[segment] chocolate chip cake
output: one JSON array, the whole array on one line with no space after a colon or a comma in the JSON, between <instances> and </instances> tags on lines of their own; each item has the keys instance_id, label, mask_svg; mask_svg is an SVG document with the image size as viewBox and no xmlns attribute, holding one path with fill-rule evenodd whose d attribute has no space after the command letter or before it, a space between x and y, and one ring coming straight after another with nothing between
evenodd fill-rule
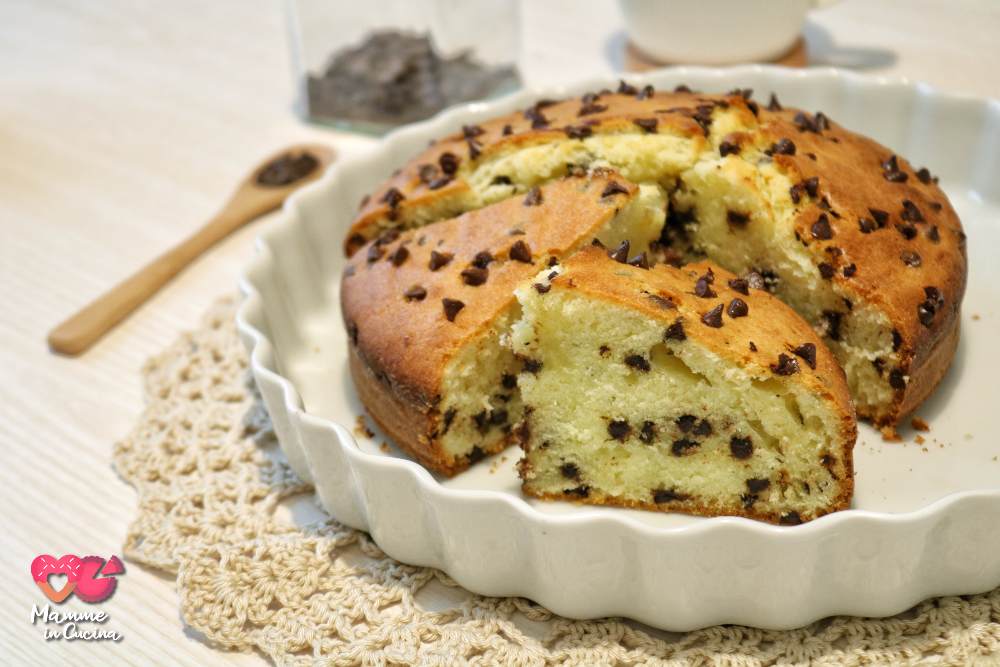
<instances>
[{"instance_id":1,"label":"chocolate chip cake","mask_svg":"<svg viewBox=\"0 0 1000 667\"><path fill-rule=\"evenodd\" d=\"M663 92L621 84L617 91L602 90L564 101L540 100L524 111L471 126L432 145L365 200L344 244L350 255L387 231L419 227L512 198L523 198L540 185L580 170L610 167L632 182L657 191L665 201L655 256L676 265L708 258L782 298L810 323L844 368L858 414L871 419L888 433L933 390L949 366L958 342L958 316L966 279L965 235L953 209L927 168L916 169L886 147L843 128L823 114L783 108L772 95L769 104L757 104L747 89L716 96L686 90Z\"/></svg>"},{"instance_id":2,"label":"chocolate chip cake","mask_svg":"<svg viewBox=\"0 0 1000 667\"><path fill-rule=\"evenodd\" d=\"M534 497L709 515L740 515L783 524L796 524L848 506L853 490L852 448L856 437L856 425L844 373L815 331L776 297L707 261L680 268L623 263L628 252L591 246L546 269L516 292L523 312L514 324L509 345L524 362L517 378L525 415L519 431L525 456L519 465L525 493Z\"/></svg>"},{"instance_id":3,"label":"chocolate chip cake","mask_svg":"<svg viewBox=\"0 0 1000 667\"><path fill-rule=\"evenodd\" d=\"M341 286L341 304L350 339L350 368L359 396L374 419L396 443L428 467L449 476L508 445L523 414L516 376L532 362L520 360L500 343L517 315L516 287L568 253L596 240L610 245L629 240L636 251L635 262L646 262L645 250L659 237L665 201L659 188L633 185L611 172L599 171L573 176L532 188L522 195L426 227L404 231L389 229L355 253L348 263Z\"/></svg>"}]
</instances>

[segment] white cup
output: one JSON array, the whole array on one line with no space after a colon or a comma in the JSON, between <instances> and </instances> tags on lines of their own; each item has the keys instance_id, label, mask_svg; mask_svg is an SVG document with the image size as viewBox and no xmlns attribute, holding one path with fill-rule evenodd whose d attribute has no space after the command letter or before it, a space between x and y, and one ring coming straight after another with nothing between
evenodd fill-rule
<instances>
[{"instance_id":1,"label":"white cup","mask_svg":"<svg viewBox=\"0 0 1000 667\"><path fill-rule=\"evenodd\" d=\"M646 55L663 62L717 65L744 62L759 62L777 59L789 50L801 33L809 9L832 5L839 0L619 0L629 37L634 45Z\"/></svg>"}]
</instances>

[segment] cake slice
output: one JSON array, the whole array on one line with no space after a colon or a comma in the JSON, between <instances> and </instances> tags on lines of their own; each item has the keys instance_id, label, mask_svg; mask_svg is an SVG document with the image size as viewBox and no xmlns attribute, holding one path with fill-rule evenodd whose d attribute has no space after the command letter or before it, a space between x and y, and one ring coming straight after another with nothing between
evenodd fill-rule
<instances>
[{"instance_id":1,"label":"cake slice","mask_svg":"<svg viewBox=\"0 0 1000 667\"><path fill-rule=\"evenodd\" d=\"M499 343L518 313L514 290L549 264L596 239L612 245L629 239L638 254L659 236L666 203L659 188L639 188L609 171L560 179L515 198L419 229L387 232L349 259L341 285L342 312L349 336L350 368L359 396L372 417L397 444L429 468L450 476L486 455L497 452L511 442L512 428L521 419L521 403L515 378L524 365Z\"/></svg>"},{"instance_id":2,"label":"cake slice","mask_svg":"<svg viewBox=\"0 0 1000 667\"><path fill-rule=\"evenodd\" d=\"M566 259L516 292L523 311L508 341L524 368L518 377L524 416L519 432L525 455L519 467L525 493L534 497L705 515L739 515L784 524L797 524L848 506L853 490L852 448L856 437L856 424L843 371L813 329L777 298L707 261L679 269L661 264L649 270L616 261L628 254L589 247Z\"/></svg>"}]
</instances>

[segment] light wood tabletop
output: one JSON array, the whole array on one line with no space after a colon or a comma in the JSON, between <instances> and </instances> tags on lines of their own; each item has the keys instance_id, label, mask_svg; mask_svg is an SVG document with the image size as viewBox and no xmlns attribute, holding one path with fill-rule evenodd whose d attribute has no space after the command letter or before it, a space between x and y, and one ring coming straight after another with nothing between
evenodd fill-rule
<instances>
[{"instance_id":1,"label":"light wood tabletop","mask_svg":"<svg viewBox=\"0 0 1000 667\"><path fill-rule=\"evenodd\" d=\"M41 626L31 624L32 605L44 602L27 569L33 558L41 553L119 554L136 496L109 466L112 444L128 432L143 406L139 370L144 361L197 322L202 312L219 296L233 292L262 220L241 230L208 253L81 358L55 357L45 346L46 331L212 216L249 167L285 144L313 141L331 144L342 157L369 149L373 140L303 124L293 110L295 85L281 3L260 0L156 3L0 1L0 291L6 304L0 324L0 445L8 458L0 467L0 566L0 661L4 664L262 664L261 655L216 652L183 628L171 579L130 563L114 597L99 606L111 616L106 626L125 635L121 642L45 642ZM946 90L1000 97L997 37L1000 32L1000 4L990 0L947 2L849 0L812 15L806 34L814 62L850 66L869 72L928 81ZM523 3L522 68L529 83L543 84L612 71L621 65L623 38L618 6L610 0L593 1L585 12L577 2ZM64 608L82 612L88 606L70 601Z\"/></svg>"}]
</instances>

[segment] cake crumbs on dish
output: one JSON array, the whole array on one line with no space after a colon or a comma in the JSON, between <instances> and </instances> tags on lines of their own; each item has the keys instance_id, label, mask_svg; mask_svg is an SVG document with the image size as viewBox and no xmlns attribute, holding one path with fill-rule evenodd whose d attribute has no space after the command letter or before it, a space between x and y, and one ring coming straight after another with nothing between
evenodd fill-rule
<instances>
[{"instance_id":1,"label":"cake crumbs on dish","mask_svg":"<svg viewBox=\"0 0 1000 667\"><path fill-rule=\"evenodd\" d=\"M930 426L926 421L919 417L913 417L911 420L911 425L915 430L919 431L926 432L930 430Z\"/></svg>"},{"instance_id":2,"label":"cake crumbs on dish","mask_svg":"<svg viewBox=\"0 0 1000 667\"><path fill-rule=\"evenodd\" d=\"M388 443L384 441L379 446L380 450L384 453L389 453L390 449L390 447Z\"/></svg>"},{"instance_id":3,"label":"cake crumbs on dish","mask_svg":"<svg viewBox=\"0 0 1000 667\"><path fill-rule=\"evenodd\" d=\"M373 438L375 434L371 431L367 425L364 415L358 415L356 421L355 426L353 430L355 435L359 437Z\"/></svg>"},{"instance_id":4,"label":"cake crumbs on dish","mask_svg":"<svg viewBox=\"0 0 1000 667\"><path fill-rule=\"evenodd\" d=\"M981 317L978 313L973 313L972 316L971 315L973 321L978 321L982 318Z\"/></svg>"},{"instance_id":5,"label":"cake crumbs on dish","mask_svg":"<svg viewBox=\"0 0 1000 667\"><path fill-rule=\"evenodd\" d=\"M923 444L925 443L925 439L922 435L917 435L915 438L915 442L918 444Z\"/></svg>"}]
</instances>

